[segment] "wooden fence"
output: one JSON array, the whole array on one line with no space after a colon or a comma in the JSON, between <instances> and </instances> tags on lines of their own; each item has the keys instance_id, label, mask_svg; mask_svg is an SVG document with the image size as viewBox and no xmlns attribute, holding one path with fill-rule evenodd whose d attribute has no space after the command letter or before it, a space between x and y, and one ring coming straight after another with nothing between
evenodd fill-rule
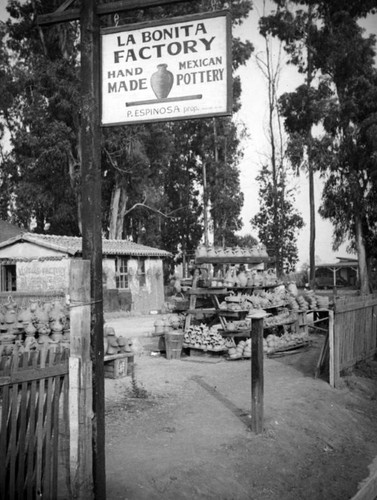
<instances>
[{"instance_id":1,"label":"wooden fence","mask_svg":"<svg viewBox=\"0 0 377 500\"><path fill-rule=\"evenodd\" d=\"M352 367L358 362L372 358L377 352L377 294L354 297L346 297L336 300L334 306L334 311L330 311L329 322L330 385L333 387L339 386L341 372L348 368Z\"/></svg>"},{"instance_id":2,"label":"wooden fence","mask_svg":"<svg viewBox=\"0 0 377 500\"><path fill-rule=\"evenodd\" d=\"M52 500L57 498L59 437L61 433L61 423L64 422L62 412L68 401L68 365L69 351L65 349L54 353L49 349L19 353L16 348L11 356L0 356L0 454L2 462L0 469L0 498L19 499L47 498Z\"/></svg>"},{"instance_id":3,"label":"wooden fence","mask_svg":"<svg viewBox=\"0 0 377 500\"><path fill-rule=\"evenodd\" d=\"M91 500L93 496L93 476L92 435L93 415L92 392L92 365L90 355L91 300L90 291L90 262L82 260L73 260L70 265L69 296L69 330L62 335L62 324L56 331L63 340L40 344L45 323L51 321L51 312L49 319L43 317L42 311L46 303L65 302L63 294L36 294L14 293L0 294L0 499L14 500L19 499L36 499L75 498L79 500ZM30 301L40 303L32 318L19 310L28 306ZM26 344L26 335L29 339L37 336L37 342ZM64 444L64 451L58 443ZM52 332L55 327L50 323Z\"/></svg>"}]
</instances>

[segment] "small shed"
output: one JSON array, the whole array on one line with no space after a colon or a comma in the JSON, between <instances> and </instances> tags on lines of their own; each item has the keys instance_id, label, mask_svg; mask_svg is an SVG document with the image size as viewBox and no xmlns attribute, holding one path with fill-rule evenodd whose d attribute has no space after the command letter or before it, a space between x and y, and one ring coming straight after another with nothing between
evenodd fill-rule
<instances>
[{"instance_id":1,"label":"small shed","mask_svg":"<svg viewBox=\"0 0 377 500\"><path fill-rule=\"evenodd\" d=\"M68 279L69 259L82 258L82 237L74 237L23 233L0 243L0 292L21 292L33 294L44 292L65 292L68 288ZM124 310L146 314L153 310L161 310L165 301L163 277L163 260L171 256L170 252L139 244L126 240L111 240L103 239L103 265L104 311Z\"/></svg>"},{"instance_id":2,"label":"small shed","mask_svg":"<svg viewBox=\"0 0 377 500\"><path fill-rule=\"evenodd\" d=\"M356 286L358 278L358 259L342 258L338 257L338 262L332 263L320 263L315 266L315 279L316 287L321 288L348 287L352 287Z\"/></svg>"}]
</instances>

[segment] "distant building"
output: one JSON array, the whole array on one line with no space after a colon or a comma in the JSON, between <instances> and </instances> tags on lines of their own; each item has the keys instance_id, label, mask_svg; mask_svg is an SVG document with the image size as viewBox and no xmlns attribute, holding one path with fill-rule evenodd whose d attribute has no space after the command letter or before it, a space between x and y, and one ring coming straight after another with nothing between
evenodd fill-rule
<instances>
[{"instance_id":1,"label":"distant building","mask_svg":"<svg viewBox=\"0 0 377 500\"><path fill-rule=\"evenodd\" d=\"M45 292L52 292L68 293L68 272L70 259L82 258L82 238L62 236L44 235L29 233L22 233L0 243L0 292L20 292L34 294ZM142 313L148 313L152 310L161 310L164 302L163 260L171 256L170 252L124 240L109 240L103 239L103 269L104 311L127 310Z\"/></svg>"},{"instance_id":2,"label":"distant building","mask_svg":"<svg viewBox=\"0 0 377 500\"><path fill-rule=\"evenodd\" d=\"M320 263L315 266L315 283L317 288L323 288L356 287L358 280L358 259L342 258L338 257L338 262L332 263Z\"/></svg>"}]
</instances>

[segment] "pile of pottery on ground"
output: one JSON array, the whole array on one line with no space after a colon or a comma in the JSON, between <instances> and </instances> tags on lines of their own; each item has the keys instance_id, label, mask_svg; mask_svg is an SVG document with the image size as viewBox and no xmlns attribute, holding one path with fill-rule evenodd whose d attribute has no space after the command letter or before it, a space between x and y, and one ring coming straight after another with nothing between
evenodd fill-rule
<instances>
[{"instance_id":1,"label":"pile of pottery on ground","mask_svg":"<svg viewBox=\"0 0 377 500\"><path fill-rule=\"evenodd\" d=\"M70 338L69 311L66 305L58 301L42 304L35 302L30 302L30 305L26 307L21 307L11 298L4 304L0 305L0 354L11 354L16 346L19 352L47 348L55 348L62 345L68 347Z\"/></svg>"}]
</instances>

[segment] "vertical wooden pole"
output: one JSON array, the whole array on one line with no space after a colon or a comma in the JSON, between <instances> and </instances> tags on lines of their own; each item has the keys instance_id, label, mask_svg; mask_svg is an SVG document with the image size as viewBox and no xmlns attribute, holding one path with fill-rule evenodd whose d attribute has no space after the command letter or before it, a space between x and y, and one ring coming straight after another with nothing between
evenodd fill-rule
<instances>
[{"instance_id":1,"label":"vertical wooden pole","mask_svg":"<svg viewBox=\"0 0 377 500\"><path fill-rule=\"evenodd\" d=\"M82 217L83 258L90 260L91 268L91 278L92 322L91 339L93 370L93 470L95 499L106 499L105 448L105 421L104 412L103 317L102 262L102 225L101 202L101 147L99 81L99 20L96 14L96 0L82 0L80 13L81 31L81 80L82 104L81 127L82 203L83 208Z\"/></svg>"},{"instance_id":2,"label":"vertical wooden pole","mask_svg":"<svg viewBox=\"0 0 377 500\"><path fill-rule=\"evenodd\" d=\"M252 405L252 410L251 414L252 420L252 429L256 434L260 434L263 430L263 421L264 389L263 357L263 318L256 318L252 320L251 330L252 344L251 371L251 383Z\"/></svg>"},{"instance_id":3,"label":"vertical wooden pole","mask_svg":"<svg viewBox=\"0 0 377 500\"><path fill-rule=\"evenodd\" d=\"M69 397L70 475L71 497L80 500L93 500L92 441L92 365L90 357L90 321L91 317L90 302L90 261L73 260L70 265L70 297L71 301L70 318L70 346L69 369Z\"/></svg>"},{"instance_id":4,"label":"vertical wooden pole","mask_svg":"<svg viewBox=\"0 0 377 500\"><path fill-rule=\"evenodd\" d=\"M339 340L338 333L336 330L335 320L334 315L334 311L329 310L329 378L330 386L334 388L337 384L339 380Z\"/></svg>"}]
</instances>

